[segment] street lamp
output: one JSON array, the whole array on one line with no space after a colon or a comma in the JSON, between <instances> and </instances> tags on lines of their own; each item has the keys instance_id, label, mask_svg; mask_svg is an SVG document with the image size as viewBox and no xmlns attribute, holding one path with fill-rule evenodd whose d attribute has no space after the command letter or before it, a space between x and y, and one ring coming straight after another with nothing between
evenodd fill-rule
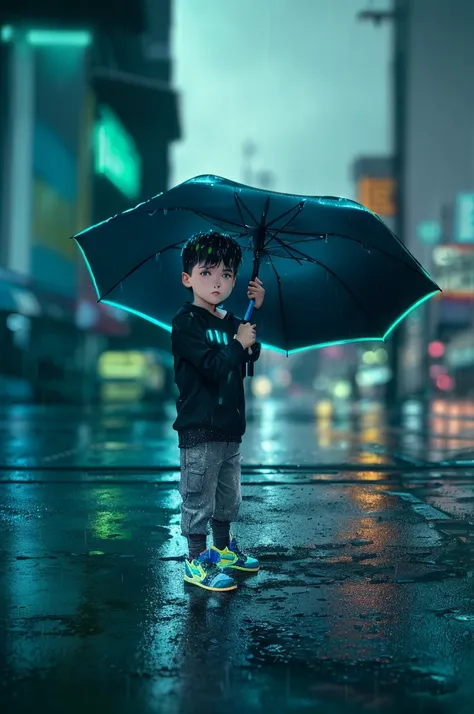
<instances>
[{"instance_id":1,"label":"street lamp","mask_svg":"<svg viewBox=\"0 0 474 714\"><path fill-rule=\"evenodd\" d=\"M407 0L393 0L393 8L389 10L379 10L371 8L359 12L357 16L359 20L372 22L377 26L381 26L385 22L393 22L394 32L393 59L393 105L394 109L393 136L394 171L396 204L395 225L395 234L404 243L404 193L405 159L406 107L406 44ZM400 328L392 333L391 346L391 358L392 378L387 385L386 394L387 406L396 419L398 415L399 378L399 356L402 342L401 338L402 334Z\"/></svg>"}]
</instances>

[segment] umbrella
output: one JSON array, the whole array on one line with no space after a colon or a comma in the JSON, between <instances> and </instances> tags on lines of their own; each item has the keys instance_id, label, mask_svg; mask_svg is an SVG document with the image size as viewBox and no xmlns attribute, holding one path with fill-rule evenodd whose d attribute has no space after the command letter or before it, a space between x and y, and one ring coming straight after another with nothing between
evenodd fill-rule
<instances>
[{"instance_id":1,"label":"umbrella","mask_svg":"<svg viewBox=\"0 0 474 714\"><path fill-rule=\"evenodd\" d=\"M301 196L259 189L209 174L193 178L125 212L89 228L74 236L88 266L99 300L138 315L168 330L174 316L189 295L181 282L181 251L187 239L195 233L217 230L235 238L243 249L243 262L234 290L225 307L238 315L246 299L248 281L258 275L266 287L265 303L258 315L258 332L263 346L288 354L311 348L356 341L385 341L401 320L419 305L440 290L420 264L379 217L360 204L346 198ZM249 320L254 306L251 301L245 317Z\"/></svg>"}]
</instances>

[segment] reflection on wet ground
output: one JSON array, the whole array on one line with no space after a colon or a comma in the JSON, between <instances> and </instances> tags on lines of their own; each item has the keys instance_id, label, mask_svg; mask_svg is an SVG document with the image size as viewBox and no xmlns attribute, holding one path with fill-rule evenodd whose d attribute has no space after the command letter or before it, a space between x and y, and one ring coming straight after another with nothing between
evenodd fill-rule
<instances>
[{"instance_id":1,"label":"reflection on wet ground","mask_svg":"<svg viewBox=\"0 0 474 714\"><path fill-rule=\"evenodd\" d=\"M179 530L179 496L172 467L177 461L169 418L155 419L145 415L87 415L43 410L41 414L26 410L2 420L3 465L14 459L44 467L37 471L4 470L0 475L0 649L4 666L0 685L6 712L29 712L40 703L50 712L130 712L249 711L359 713L365 712L442 714L472 712L474 653L474 524L474 472L415 472L392 459L393 471L355 470L370 463L366 444L376 444L404 454L400 437L379 423L358 432L345 425L343 446L339 440L343 425L333 424L333 442L323 449L318 424L294 417L293 426L276 410L271 425L255 419L243 449L244 463L311 463L327 457L328 471L245 471L241 519L235 530L242 544L262 561L262 570L254 576L239 576L239 591L215 596L182 583L184 543ZM157 474L140 474L140 464L166 467ZM354 463L353 471L341 471L338 466L346 460ZM95 472L93 464L112 466L111 472ZM87 474L67 468L89 463ZM120 464L138 467L122 477ZM49 462L63 470L47 471Z\"/></svg>"},{"instance_id":2,"label":"reflection on wet ground","mask_svg":"<svg viewBox=\"0 0 474 714\"><path fill-rule=\"evenodd\" d=\"M250 468L265 465L272 467L285 465L294 468L365 465L387 469L396 466L424 467L434 461L474 461L474 406L469 403L449 403L434 401L427 413L418 402L408 402L404 407L402 421L398 426L388 425L381 404L357 404L345 418L319 416L317 405L310 401L300 403L296 408L292 403L269 400L256 403L252 409L242 450L245 464ZM133 469L164 470L177 465L177 437L172 428L175 409L173 404L165 404L154 410L114 408L98 411L61 410L13 406L0 412L0 433L2 440L2 467L59 469L80 467L96 469L129 467Z\"/></svg>"}]
</instances>

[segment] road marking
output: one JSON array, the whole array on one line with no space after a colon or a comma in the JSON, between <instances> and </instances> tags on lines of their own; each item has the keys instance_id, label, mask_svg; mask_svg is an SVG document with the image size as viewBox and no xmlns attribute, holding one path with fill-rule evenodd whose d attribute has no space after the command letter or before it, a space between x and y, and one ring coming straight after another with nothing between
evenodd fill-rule
<instances>
[{"instance_id":1,"label":"road marking","mask_svg":"<svg viewBox=\"0 0 474 714\"><path fill-rule=\"evenodd\" d=\"M450 516L428 504L412 494L408 492L386 491L385 493L398 497L402 500L410 503L415 512L427 520L451 520Z\"/></svg>"}]
</instances>

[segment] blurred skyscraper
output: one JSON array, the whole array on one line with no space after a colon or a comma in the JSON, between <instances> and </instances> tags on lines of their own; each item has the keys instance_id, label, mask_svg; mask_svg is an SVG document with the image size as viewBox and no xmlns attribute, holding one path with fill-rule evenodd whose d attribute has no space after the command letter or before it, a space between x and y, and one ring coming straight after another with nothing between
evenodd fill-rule
<instances>
[{"instance_id":1,"label":"blurred skyscraper","mask_svg":"<svg viewBox=\"0 0 474 714\"><path fill-rule=\"evenodd\" d=\"M474 73L474 3L470 0L411 0L407 2L396 1L395 6L403 31L405 118L403 145L402 187L403 223L401 236L409 248L438 281L445 292L440 300L433 300L407 319L400 358L400 394L424 393L427 387L449 391L456 383L463 392L474 389L474 95L472 78ZM439 339L443 342L444 360L434 362L429 353L429 342Z\"/></svg>"},{"instance_id":2,"label":"blurred skyscraper","mask_svg":"<svg viewBox=\"0 0 474 714\"><path fill-rule=\"evenodd\" d=\"M112 334L124 334L139 321L127 322L126 317L98 304L75 246L68 238L89 224L119 212L168 187L168 144L179 136L177 101L171 86L171 56L169 47L171 0L125 2L120 0L111 8L102 0L87 5L75 0L70 3L6 0L0 8L0 187L0 381L6 377L25 383L41 398L80 398L84 381L95 374L97 357Z\"/></svg>"}]
</instances>

